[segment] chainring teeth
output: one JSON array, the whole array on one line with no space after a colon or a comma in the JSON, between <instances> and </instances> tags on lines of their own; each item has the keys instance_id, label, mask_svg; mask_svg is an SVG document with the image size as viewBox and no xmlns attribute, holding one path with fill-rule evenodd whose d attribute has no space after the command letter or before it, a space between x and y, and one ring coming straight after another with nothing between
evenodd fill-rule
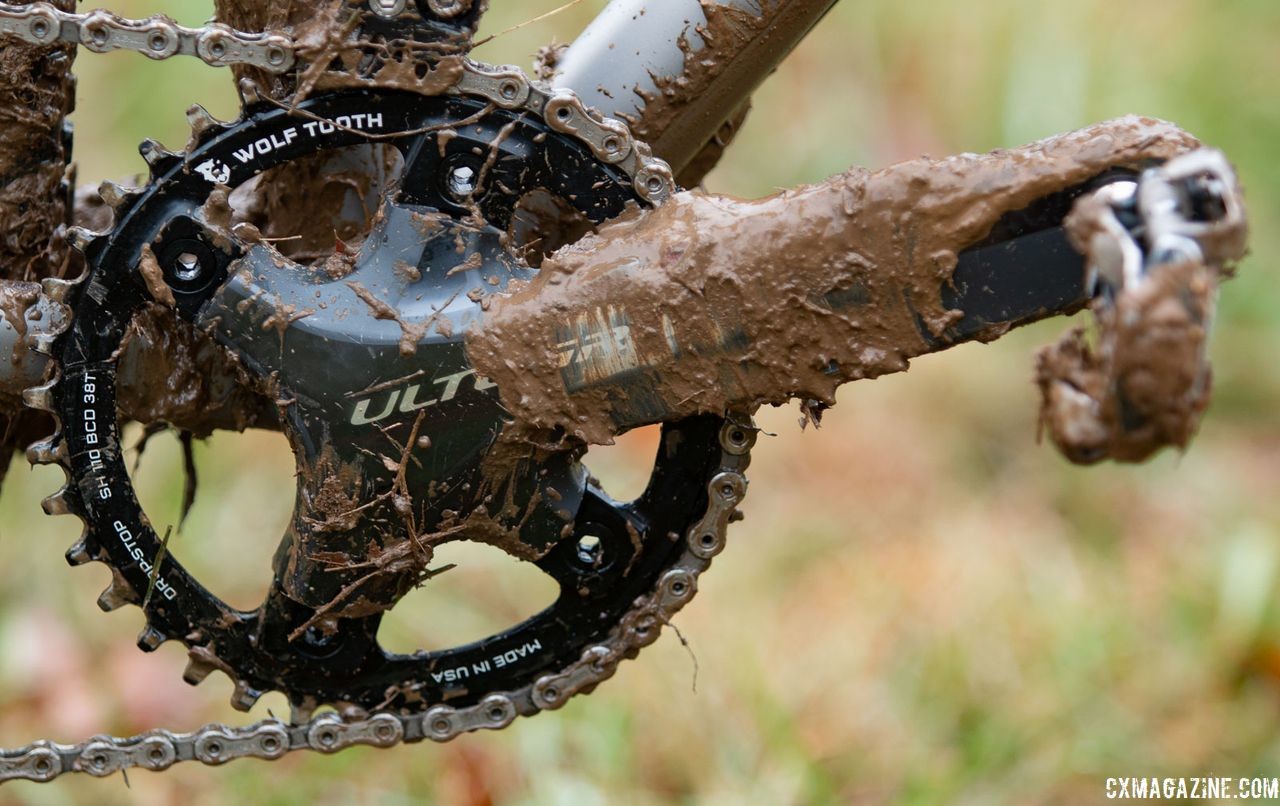
<instances>
[{"instance_id":1,"label":"chainring teeth","mask_svg":"<svg viewBox=\"0 0 1280 806\"><path fill-rule=\"evenodd\" d=\"M279 722L265 722L237 730L220 728L229 743L271 729L274 745L243 754L273 758L301 745L328 752L356 743L384 746L402 741L447 741L462 733L508 726L517 716L558 708L575 695L589 692L616 672L617 665L657 639L662 627L696 593L696 577L710 562L693 551L692 530L676 562L684 567L663 572L649 594L641 597L604 638L584 649L579 660L558 672L545 674L515 690L494 692L469 707L437 704L416 715L374 714L366 723L382 718L396 721L394 737L375 725L370 741L325 744L324 716L311 720L307 745L288 738ZM97 599L104 612L142 603L140 592L114 567L90 525L81 492L76 488L56 397L63 375L59 360L61 346L72 325L72 307L91 279L88 259L85 270L77 279L46 279L41 288L62 314L60 324L34 343L33 349L50 357L47 381L24 391L24 401L32 408L48 412L54 420L54 433L27 449L31 463L57 465L64 471L64 484L41 503L47 515L74 515L81 520L82 530L65 554L73 567L99 561L111 568L112 580ZM606 119L575 97L558 99L572 111L568 118L546 116L549 127L584 141L601 162L614 165L630 174L636 195L650 204L661 204L677 190L669 166L653 157L648 145L634 138L625 123ZM127 188L113 182L104 182L99 191L118 223L145 196L151 185L187 165L193 152L248 119L251 108L263 104L251 82L241 82L242 115L236 122L220 122L198 105L187 112L192 131L187 152L173 152L151 139L140 144L139 153L149 166L150 182L144 189ZM183 680L196 686L214 671L222 671L232 682L231 706L247 712L265 692L223 664L211 662L196 652L207 638L184 638L190 649ZM65 234L70 245L87 257L105 248L117 229L101 233L73 226ZM155 626L148 607L136 644L144 651L154 651L166 641L179 639ZM722 453L715 475L746 467L744 451L731 450L721 436ZM195 759L218 764L239 756L224 756L213 750L217 738L203 744L197 737ZM91 742L71 767L100 775L108 771L80 765L96 744ZM167 765L146 756L120 763L160 769ZM48 745L57 773L68 764L53 749L67 746ZM294 706L296 719L309 718L310 708L302 701ZM724 500L709 492L707 508L725 506ZM728 519L722 514L714 519L721 529ZM551 94L539 89L541 106ZM212 727L201 730L200 737L213 736ZM589 142L575 123L595 137ZM39 743L29 746L37 754L44 751Z\"/></svg>"},{"instance_id":2,"label":"chainring teeth","mask_svg":"<svg viewBox=\"0 0 1280 806\"><path fill-rule=\"evenodd\" d=\"M69 302L75 291L85 283L90 275L87 269L76 279L45 278L41 284L44 295L58 310L60 323L34 341L31 349L49 357L48 381L23 391L23 403L30 408L45 412L54 420L52 435L32 443L25 454L32 465L51 465L59 467L64 475L63 486L40 502L43 510L48 515L72 515L81 521L81 533L64 555L70 565L77 566L100 561L111 569L112 579L97 599L97 606L105 612L111 612L129 604L141 605L142 599L121 573L107 562L106 554L97 543L78 492L73 485L67 443L64 437L61 418L54 401L54 394L62 379L62 369L56 355L57 347L72 326L72 311ZM120 211L141 197L141 191L125 190L115 182L104 182L100 189L103 199L113 210ZM149 620L138 635L137 644L143 651L153 651L170 638L152 626ZM71 246L84 255L96 240L107 236L74 226L69 232Z\"/></svg>"},{"instance_id":3,"label":"chainring teeth","mask_svg":"<svg viewBox=\"0 0 1280 806\"><path fill-rule=\"evenodd\" d=\"M112 612L128 604L141 604L141 598L119 571L112 566L112 580L99 596L97 600L98 607L104 612Z\"/></svg>"},{"instance_id":4,"label":"chainring teeth","mask_svg":"<svg viewBox=\"0 0 1280 806\"><path fill-rule=\"evenodd\" d=\"M175 152L169 150L156 140L148 138L139 145L138 150L140 155L148 165L150 170L150 178L154 180L182 161L183 153Z\"/></svg>"}]
</instances>

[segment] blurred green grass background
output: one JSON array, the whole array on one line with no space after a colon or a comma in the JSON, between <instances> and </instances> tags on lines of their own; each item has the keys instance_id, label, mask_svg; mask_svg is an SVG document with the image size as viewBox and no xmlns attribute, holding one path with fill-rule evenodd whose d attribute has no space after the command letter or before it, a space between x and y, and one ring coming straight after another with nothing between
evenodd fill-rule
<instances>
[{"instance_id":1,"label":"blurred green grass background","mask_svg":"<svg viewBox=\"0 0 1280 806\"><path fill-rule=\"evenodd\" d=\"M1280 206L1280 5L1271 0L1166 0L946 3L843 0L760 92L741 138L707 183L710 189L752 197L858 165L881 166L903 158L1006 147L1132 111L1171 119L1227 152L1242 173L1253 223L1253 254L1223 291L1215 342L1217 398L1193 448L1137 467L1074 468L1037 441L1030 351L1067 327L1059 320L918 361L909 373L845 387L821 430L800 432L794 408L761 412L765 437L754 454L746 516L678 622L698 664L670 633L592 695L496 734L469 735L451 743L199 768L113 778L6 787L0 799L29 803L396 803L423 800L475 803L1089 802L1102 799L1107 775L1280 775L1280 496L1279 282L1269 272L1280 250L1272 223ZM9 747L45 736L69 742L103 730L124 734L158 726L187 730L210 720L245 721L225 704L231 685L218 674L193 690L180 681L184 653L170 644L148 657L131 646L142 619L135 608L103 616L93 603L108 577L99 565L68 571L61 556L78 531L73 519L46 519L36 503L60 483L59 471L13 467L0 498L0 740ZM279 436L221 434L199 449L201 497L173 552L234 603L251 604L270 576L268 561L292 502L292 462ZM198 101L223 118L237 111L227 74L187 61L81 53L76 145L81 182L141 172L136 143L149 136L179 148L186 139L184 107ZM500 625L538 597L527 574L499 587L480 557L397 611L396 641L443 641ZM478 56L527 66L537 45L570 39L604 3L586 0L563 14L498 37ZM158 524L174 520L181 483L175 443L156 439L137 474L142 496ZM605 483L636 486L652 440L642 433L592 458ZM209 16L208 3L117 0L112 9L133 16L162 11L195 25ZM485 28L492 33L555 7L560 0L496 1ZM267 696L253 713L286 713L282 699Z\"/></svg>"}]
</instances>

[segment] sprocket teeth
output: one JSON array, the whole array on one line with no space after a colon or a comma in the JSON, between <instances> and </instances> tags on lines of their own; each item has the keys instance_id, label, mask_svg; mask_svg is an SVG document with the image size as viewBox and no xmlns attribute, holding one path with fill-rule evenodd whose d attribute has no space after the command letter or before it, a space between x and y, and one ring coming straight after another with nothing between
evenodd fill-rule
<instances>
[{"instance_id":1,"label":"sprocket teeth","mask_svg":"<svg viewBox=\"0 0 1280 806\"><path fill-rule=\"evenodd\" d=\"M99 194L105 203L118 215L132 203L140 194L139 189L130 189L110 180L106 180L99 186Z\"/></svg>"},{"instance_id":2,"label":"sprocket teeth","mask_svg":"<svg viewBox=\"0 0 1280 806\"><path fill-rule=\"evenodd\" d=\"M119 579L113 579L112 583L101 593L97 600L98 607L105 612L111 612L126 605L139 603L136 593L128 584Z\"/></svg>"},{"instance_id":3,"label":"sprocket teeth","mask_svg":"<svg viewBox=\"0 0 1280 806\"><path fill-rule=\"evenodd\" d=\"M78 502L74 497L69 488L64 486L56 492L48 496L41 501L42 510L48 515L66 515L71 514L78 515L82 514Z\"/></svg>"},{"instance_id":4,"label":"sprocket teeth","mask_svg":"<svg viewBox=\"0 0 1280 806\"><path fill-rule=\"evenodd\" d=\"M31 408L49 412L54 411L54 404L52 391L52 387L47 385L29 388L24 390L22 395L24 404Z\"/></svg>"},{"instance_id":5,"label":"sprocket teeth","mask_svg":"<svg viewBox=\"0 0 1280 806\"><path fill-rule=\"evenodd\" d=\"M78 281L56 278L44 278L41 282L42 291L44 295L54 302L61 304L66 303L73 289L79 285Z\"/></svg>"},{"instance_id":6,"label":"sprocket teeth","mask_svg":"<svg viewBox=\"0 0 1280 806\"><path fill-rule=\"evenodd\" d=\"M153 177L160 172L181 160L182 154L171 151L154 139L146 139L139 146L139 153L151 168Z\"/></svg>"},{"instance_id":7,"label":"sprocket teeth","mask_svg":"<svg viewBox=\"0 0 1280 806\"><path fill-rule=\"evenodd\" d=\"M218 127L222 124L215 118L202 106L194 103L186 112L187 119L192 130L193 140L198 140L206 131Z\"/></svg>"},{"instance_id":8,"label":"sprocket teeth","mask_svg":"<svg viewBox=\"0 0 1280 806\"><path fill-rule=\"evenodd\" d=\"M155 652L163 643L170 639L167 635L151 626L148 626L139 633L137 640L137 645L139 649L145 652Z\"/></svg>"},{"instance_id":9,"label":"sprocket teeth","mask_svg":"<svg viewBox=\"0 0 1280 806\"><path fill-rule=\"evenodd\" d=\"M91 547L87 539L82 538L72 545L65 554L68 564L74 567L84 565L97 559L97 555Z\"/></svg>"},{"instance_id":10,"label":"sprocket teeth","mask_svg":"<svg viewBox=\"0 0 1280 806\"><path fill-rule=\"evenodd\" d=\"M61 439L50 438L32 443L25 452L30 463L44 465L57 464L65 466L68 456L66 445Z\"/></svg>"},{"instance_id":11,"label":"sprocket teeth","mask_svg":"<svg viewBox=\"0 0 1280 806\"><path fill-rule=\"evenodd\" d=\"M139 153L148 164L154 166L162 160L167 150L164 147L160 142L151 138L146 138L138 146Z\"/></svg>"},{"instance_id":12,"label":"sprocket teeth","mask_svg":"<svg viewBox=\"0 0 1280 806\"><path fill-rule=\"evenodd\" d=\"M210 673L216 669L214 665L197 658L191 657L189 660L182 676L184 681L190 685L194 686L198 685L206 679Z\"/></svg>"},{"instance_id":13,"label":"sprocket teeth","mask_svg":"<svg viewBox=\"0 0 1280 806\"><path fill-rule=\"evenodd\" d=\"M52 356L60 333L39 333L30 338L31 348L34 352L47 356Z\"/></svg>"},{"instance_id":14,"label":"sprocket teeth","mask_svg":"<svg viewBox=\"0 0 1280 806\"><path fill-rule=\"evenodd\" d=\"M111 180L106 180L101 183L98 190L100 196L106 204L114 210L119 208L123 203L127 196L127 190L121 185Z\"/></svg>"},{"instance_id":15,"label":"sprocket teeth","mask_svg":"<svg viewBox=\"0 0 1280 806\"><path fill-rule=\"evenodd\" d=\"M246 77L241 79L237 84L237 90L244 108L255 106L262 103L262 97L256 83L251 79Z\"/></svg>"},{"instance_id":16,"label":"sprocket teeth","mask_svg":"<svg viewBox=\"0 0 1280 806\"><path fill-rule=\"evenodd\" d=\"M238 680L230 699L231 706L237 710L248 712L258 700L262 696L263 692L250 686L244 680Z\"/></svg>"},{"instance_id":17,"label":"sprocket teeth","mask_svg":"<svg viewBox=\"0 0 1280 806\"><path fill-rule=\"evenodd\" d=\"M99 235L98 233L83 227L78 226L74 226L68 229L68 241L75 249L83 254Z\"/></svg>"}]
</instances>

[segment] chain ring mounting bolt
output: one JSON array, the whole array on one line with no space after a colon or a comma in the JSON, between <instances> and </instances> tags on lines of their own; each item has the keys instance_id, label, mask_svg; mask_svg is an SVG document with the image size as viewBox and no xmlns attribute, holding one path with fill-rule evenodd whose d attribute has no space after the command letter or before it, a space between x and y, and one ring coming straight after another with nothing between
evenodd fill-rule
<instances>
[{"instance_id":1,"label":"chain ring mounting bolt","mask_svg":"<svg viewBox=\"0 0 1280 806\"><path fill-rule=\"evenodd\" d=\"M407 0L369 0L369 6L371 11L380 17L389 19L397 17L405 11L407 4Z\"/></svg>"},{"instance_id":2,"label":"chain ring mounting bolt","mask_svg":"<svg viewBox=\"0 0 1280 806\"><path fill-rule=\"evenodd\" d=\"M424 4L430 13L440 18L449 19L464 13L469 10L472 5L472 0L425 0Z\"/></svg>"}]
</instances>

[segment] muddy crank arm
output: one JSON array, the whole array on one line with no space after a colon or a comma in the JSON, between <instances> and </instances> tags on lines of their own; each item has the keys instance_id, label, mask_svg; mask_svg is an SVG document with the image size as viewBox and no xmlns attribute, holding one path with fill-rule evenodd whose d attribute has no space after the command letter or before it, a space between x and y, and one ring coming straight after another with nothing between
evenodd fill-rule
<instances>
[{"instance_id":1,"label":"muddy crank arm","mask_svg":"<svg viewBox=\"0 0 1280 806\"><path fill-rule=\"evenodd\" d=\"M1197 140L1168 123L1128 117L1012 150L902 163L877 172L855 170L818 184L750 203L695 193L682 194L655 211L615 222L550 258L533 284L495 303L468 339L468 353L478 372L498 383L504 405L516 419L597 441L639 424L802 398L829 405L843 382L904 370L910 358L968 340L996 338L1012 327L1081 308L1087 301L1084 258L1069 246L1061 225L1075 201L1102 186L1198 148Z\"/></svg>"}]
</instances>

